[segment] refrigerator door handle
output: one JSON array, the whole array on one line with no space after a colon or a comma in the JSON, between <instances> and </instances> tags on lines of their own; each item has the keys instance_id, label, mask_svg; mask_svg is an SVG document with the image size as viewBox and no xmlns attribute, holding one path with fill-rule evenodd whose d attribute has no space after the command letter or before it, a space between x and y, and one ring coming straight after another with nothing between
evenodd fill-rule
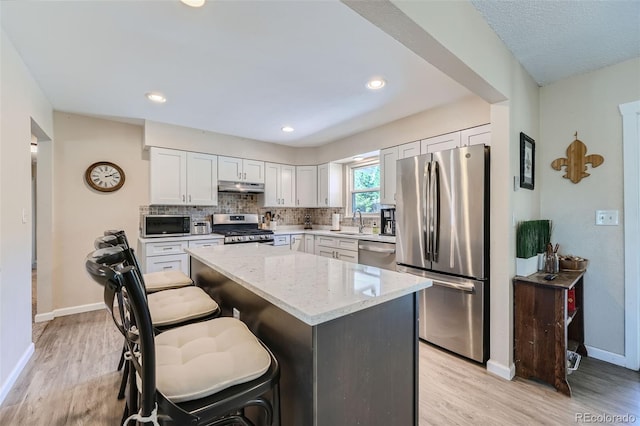
<instances>
[{"instance_id":1,"label":"refrigerator door handle","mask_svg":"<svg viewBox=\"0 0 640 426\"><path fill-rule=\"evenodd\" d=\"M431 182L431 162L427 162L426 169L423 178L423 186L425 191L423 211L423 233L425 252L425 258L427 261L431 261L431 208L430 198Z\"/></svg>"},{"instance_id":2,"label":"refrigerator door handle","mask_svg":"<svg viewBox=\"0 0 640 426\"><path fill-rule=\"evenodd\" d=\"M474 292L475 290L475 285L471 284L466 284L449 282L439 281L434 280L433 283L434 286L438 286L445 287L457 290L468 292Z\"/></svg>"},{"instance_id":3,"label":"refrigerator door handle","mask_svg":"<svg viewBox=\"0 0 640 426\"><path fill-rule=\"evenodd\" d=\"M438 262L440 231L440 181L439 177L440 177L439 165L437 161L434 161L432 184L434 189L431 192L431 203L433 207L432 220L433 224L432 233L432 259L434 262Z\"/></svg>"}]
</instances>

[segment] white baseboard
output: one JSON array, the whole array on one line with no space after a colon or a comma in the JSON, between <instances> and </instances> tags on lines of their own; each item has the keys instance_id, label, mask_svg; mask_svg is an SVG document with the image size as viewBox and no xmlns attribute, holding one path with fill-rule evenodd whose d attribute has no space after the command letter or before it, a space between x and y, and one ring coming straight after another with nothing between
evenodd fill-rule
<instances>
[{"instance_id":1,"label":"white baseboard","mask_svg":"<svg viewBox=\"0 0 640 426\"><path fill-rule=\"evenodd\" d=\"M35 322L42 322L51 320L57 317L65 316L80 313L92 311L99 310L104 308L104 302L95 303L82 305L58 309L56 309L52 312L43 313L35 315Z\"/></svg>"},{"instance_id":2,"label":"white baseboard","mask_svg":"<svg viewBox=\"0 0 640 426\"><path fill-rule=\"evenodd\" d=\"M46 312L48 313L36 314L34 320L36 323L41 322L45 322L54 319L54 312Z\"/></svg>"},{"instance_id":3,"label":"white baseboard","mask_svg":"<svg viewBox=\"0 0 640 426\"><path fill-rule=\"evenodd\" d=\"M617 354L600 349L586 345L588 357L594 358L603 361L620 366L626 367L626 357L623 355Z\"/></svg>"},{"instance_id":4,"label":"white baseboard","mask_svg":"<svg viewBox=\"0 0 640 426\"><path fill-rule=\"evenodd\" d=\"M515 375L515 366L516 365L512 364L508 367L490 359L487 363L487 371L501 378L508 380L512 380Z\"/></svg>"},{"instance_id":5,"label":"white baseboard","mask_svg":"<svg viewBox=\"0 0 640 426\"><path fill-rule=\"evenodd\" d=\"M7 378L0 389L0 405L2 403L15 383L21 373L32 356L34 352L35 345L32 342L27 348L27 349L20 359Z\"/></svg>"}]
</instances>

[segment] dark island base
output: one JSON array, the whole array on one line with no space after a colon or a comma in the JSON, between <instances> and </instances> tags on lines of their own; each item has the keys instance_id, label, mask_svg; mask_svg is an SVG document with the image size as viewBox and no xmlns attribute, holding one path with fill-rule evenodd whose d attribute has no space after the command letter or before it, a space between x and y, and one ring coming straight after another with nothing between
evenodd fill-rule
<instances>
[{"instance_id":1,"label":"dark island base","mask_svg":"<svg viewBox=\"0 0 640 426\"><path fill-rule=\"evenodd\" d=\"M234 308L240 310L240 317L248 326L273 352L281 365L281 414L282 426L325 426L348 425L384 426L395 425L418 425L418 366L417 299L415 293L314 326L306 324L202 263L192 258L191 269L194 281L221 305L222 315L231 316Z\"/></svg>"}]
</instances>

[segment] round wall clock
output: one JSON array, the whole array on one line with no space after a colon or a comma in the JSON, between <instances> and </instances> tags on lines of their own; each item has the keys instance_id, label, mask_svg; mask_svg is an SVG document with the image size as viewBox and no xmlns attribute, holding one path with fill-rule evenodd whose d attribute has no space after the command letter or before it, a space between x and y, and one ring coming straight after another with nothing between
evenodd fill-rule
<instances>
[{"instance_id":1,"label":"round wall clock","mask_svg":"<svg viewBox=\"0 0 640 426\"><path fill-rule=\"evenodd\" d=\"M105 192L111 192L119 190L123 185L125 181L125 175L123 170L117 165L111 162L101 161L103 162L96 162L88 167L85 173L85 180L90 187L98 191Z\"/></svg>"}]
</instances>

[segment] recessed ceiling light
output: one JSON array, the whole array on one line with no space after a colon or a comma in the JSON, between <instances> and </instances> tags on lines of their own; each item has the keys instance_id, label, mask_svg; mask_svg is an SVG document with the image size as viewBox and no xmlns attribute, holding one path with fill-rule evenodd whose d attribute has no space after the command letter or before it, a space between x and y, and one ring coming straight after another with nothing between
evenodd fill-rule
<instances>
[{"instance_id":1,"label":"recessed ceiling light","mask_svg":"<svg viewBox=\"0 0 640 426\"><path fill-rule=\"evenodd\" d=\"M295 131L294 130L294 128L290 126L284 126L280 129L284 132L288 132L287 133Z\"/></svg>"},{"instance_id":2,"label":"recessed ceiling light","mask_svg":"<svg viewBox=\"0 0 640 426\"><path fill-rule=\"evenodd\" d=\"M145 95L149 100L150 100L157 103L164 103L167 101L166 100L165 96L159 93L155 92L150 92Z\"/></svg>"},{"instance_id":3,"label":"recessed ceiling light","mask_svg":"<svg viewBox=\"0 0 640 426\"><path fill-rule=\"evenodd\" d=\"M205 0L180 0L182 3L188 6L193 7L200 7L204 5L205 4Z\"/></svg>"},{"instance_id":4,"label":"recessed ceiling light","mask_svg":"<svg viewBox=\"0 0 640 426\"><path fill-rule=\"evenodd\" d=\"M368 88L372 90L376 90L380 89L385 86L386 83L384 79L380 78L376 78L369 80L366 85L367 87Z\"/></svg>"}]
</instances>

